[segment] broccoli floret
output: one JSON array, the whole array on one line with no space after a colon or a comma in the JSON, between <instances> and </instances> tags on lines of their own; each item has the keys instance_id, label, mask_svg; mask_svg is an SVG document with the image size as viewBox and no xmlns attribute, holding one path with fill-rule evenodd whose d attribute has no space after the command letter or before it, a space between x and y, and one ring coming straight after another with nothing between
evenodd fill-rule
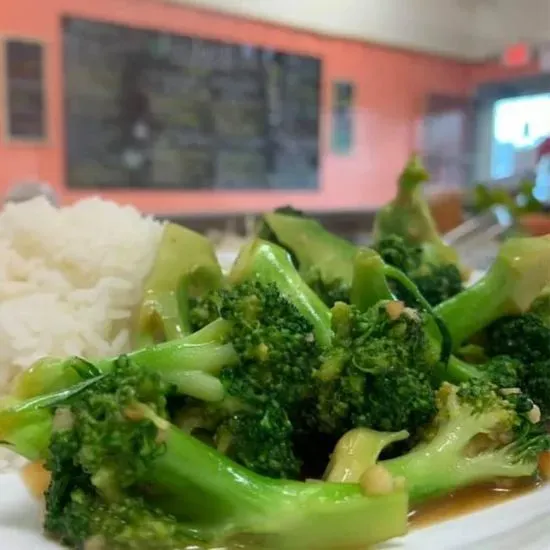
<instances>
[{"instance_id":1,"label":"broccoli floret","mask_svg":"<svg viewBox=\"0 0 550 550\"><path fill-rule=\"evenodd\" d=\"M222 423L214 431L214 439L236 460L257 472L274 477L297 477L300 462L293 449L293 437L315 424L313 409L315 386L314 374L319 366L321 349L329 344L331 336L330 312L300 277L286 252L275 244L256 241L242 250L229 277L232 284L199 301L192 313L191 318L204 322L220 316L232 326L228 338L239 359L238 363L222 370L220 376L227 398L220 405L221 411L216 412ZM254 428L253 422L262 421Z\"/></svg>"},{"instance_id":2,"label":"broccoli floret","mask_svg":"<svg viewBox=\"0 0 550 550\"><path fill-rule=\"evenodd\" d=\"M490 356L505 355L516 358L526 365L550 358L550 330L538 316L532 313L527 313L522 315L502 317L489 326L486 332L486 348Z\"/></svg>"},{"instance_id":3,"label":"broccoli floret","mask_svg":"<svg viewBox=\"0 0 550 550\"><path fill-rule=\"evenodd\" d=\"M302 277L306 282L325 302L329 306L333 306L337 298L347 302L351 284L353 263L357 248L352 243L325 230L319 222L305 216L298 217L277 212L265 214L263 221L264 227L269 228L268 240L285 248L293 259Z\"/></svg>"},{"instance_id":4,"label":"broccoli floret","mask_svg":"<svg viewBox=\"0 0 550 550\"><path fill-rule=\"evenodd\" d=\"M407 274L412 273L419 269L422 263L422 258L423 254L422 247L414 244L407 243L404 238L398 235L392 235L390 234L383 237L377 242L375 248L386 263L393 266Z\"/></svg>"},{"instance_id":5,"label":"broccoli floret","mask_svg":"<svg viewBox=\"0 0 550 550\"><path fill-rule=\"evenodd\" d=\"M315 339L312 324L280 292L277 286L273 283L265 285L255 280L235 285L225 292L221 300L220 316L231 322L232 328L229 338L239 358L237 365L222 369L221 378L229 395L240 399L245 396L246 401L253 403L274 400L286 407L295 406L311 394L312 375L318 367L320 351Z\"/></svg>"},{"instance_id":6,"label":"broccoli floret","mask_svg":"<svg viewBox=\"0 0 550 550\"><path fill-rule=\"evenodd\" d=\"M429 180L429 175L423 166L418 155L412 155L399 179L396 197L388 204L377 212L374 225L374 241L377 243L390 236L398 236L404 239L405 244L422 247L424 262L437 265L444 264L455 264L462 274L463 270L459 264L458 256L455 250L444 242L439 234L428 204L422 193L422 184Z\"/></svg>"},{"instance_id":7,"label":"broccoli floret","mask_svg":"<svg viewBox=\"0 0 550 550\"><path fill-rule=\"evenodd\" d=\"M423 320L415 310L406 309L401 302L382 302L361 314L354 306L339 303L333 309L333 326L335 335L333 348L328 352L319 372L319 385L318 412L322 431L338 434L355 427L364 426L386 431L398 431L404 429L414 431L430 420L435 412L435 397L430 383L429 370L434 361L432 347L426 336Z\"/></svg>"},{"instance_id":8,"label":"broccoli floret","mask_svg":"<svg viewBox=\"0 0 550 550\"><path fill-rule=\"evenodd\" d=\"M222 452L240 464L259 474L275 478L295 479L299 477L302 465L301 460L297 457L293 444L293 438L295 430L284 409L274 402L251 412L247 411L235 413L224 419L217 428L215 435L215 442L218 450Z\"/></svg>"},{"instance_id":9,"label":"broccoli floret","mask_svg":"<svg viewBox=\"0 0 550 550\"><path fill-rule=\"evenodd\" d=\"M540 407L545 419L550 415L550 366L549 360L550 354L550 330L541 317L534 313L528 313L518 316L510 316L499 319L486 330L486 351L491 355L506 353L517 361L523 364L516 386L521 387Z\"/></svg>"},{"instance_id":10,"label":"broccoli floret","mask_svg":"<svg viewBox=\"0 0 550 550\"><path fill-rule=\"evenodd\" d=\"M533 423L526 417L528 413L525 399L508 399L494 386L485 382L471 382L457 387L445 383L438 392L438 414L433 423L432 430L427 430L428 440L405 455L383 463L393 475L403 475L406 479L411 498L415 501L450 492L460 487L493 480L500 477L514 478L534 476L537 471L539 454L549 448L549 438L542 425Z\"/></svg>"},{"instance_id":11,"label":"broccoli floret","mask_svg":"<svg viewBox=\"0 0 550 550\"><path fill-rule=\"evenodd\" d=\"M383 238L376 244L376 248L386 263L403 271L416 285L418 289L430 304L434 306L455 295L463 290L462 276L456 265L452 263L433 263L424 260L423 250L419 245L407 244L403 238L396 235L390 235ZM415 306L414 296L410 296L407 289L398 284L394 284L396 295Z\"/></svg>"},{"instance_id":12,"label":"broccoli floret","mask_svg":"<svg viewBox=\"0 0 550 550\"><path fill-rule=\"evenodd\" d=\"M179 338L190 333L189 312L189 298L220 286L223 279L221 269L211 242L205 237L179 225L167 224L164 228L153 267L144 285L143 296L135 321L132 334L135 349L157 342Z\"/></svg>"},{"instance_id":13,"label":"broccoli floret","mask_svg":"<svg viewBox=\"0 0 550 550\"><path fill-rule=\"evenodd\" d=\"M500 355L491 358L478 366L485 379L498 387L503 389L510 388L523 387L524 372L525 368L522 362L509 356L504 355Z\"/></svg>"},{"instance_id":14,"label":"broccoli floret","mask_svg":"<svg viewBox=\"0 0 550 550\"><path fill-rule=\"evenodd\" d=\"M284 249L276 245L260 240L256 240L242 248L229 276L230 283L235 284L246 281L272 282L276 285L279 291L313 327L313 332L318 343L322 346L329 345L331 340L330 311L322 301L303 280L295 269L290 257Z\"/></svg>"},{"instance_id":15,"label":"broccoli floret","mask_svg":"<svg viewBox=\"0 0 550 550\"><path fill-rule=\"evenodd\" d=\"M46 464L52 475L46 499L46 532L76 549L92 541L120 550L180 547L187 544L222 544L238 535L258 536L270 548L321 548L369 545L405 533L408 503L406 493L396 486L383 496L366 496L358 484L306 483L274 480L255 474L208 446L174 427L167 419L164 406L166 387L159 377L125 360L119 360L111 373L92 380L89 387L66 401L63 393L48 397L49 404L56 407L55 415L64 417L52 436L50 458Z\"/></svg>"},{"instance_id":16,"label":"broccoli floret","mask_svg":"<svg viewBox=\"0 0 550 550\"><path fill-rule=\"evenodd\" d=\"M232 327L228 337L238 357L238 364L221 369L220 376L227 399L219 405L221 409L227 409L227 419L218 411L221 422L214 436L220 449L224 449L238 462L259 473L273 477L297 478L300 470L300 461L295 455L292 442L295 431L303 428L303 412L306 403L313 399L315 387L314 374L319 366L320 350L313 332L313 327L281 293L275 283L265 284L253 280L239 283L205 298L211 304L216 304L212 314L225 319Z\"/></svg>"},{"instance_id":17,"label":"broccoli floret","mask_svg":"<svg viewBox=\"0 0 550 550\"><path fill-rule=\"evenodd\" d=\"M242 252L231 276L242 281L216 291L199 302L195 309L205 312L204 302L210 304L209 323L195 333L184 338L146 347L128 355L135 364L159 374L171 387L172 393L183 394L208 403L208 411L221 422L237 413L240 421L222 426L227 435L228 425L236 428L247 418L268 418L279 407L299 431L305 422L311 423L305 413L312 408L315 384L313 375L319 364L319 338L330 339L330 312L301 279L284 250L271 244L260 242ZM111 372L117 359L88 362L79 358L61 361L42 361L20 377L16 384L17 396L26 397L60 389L78 381L87 367L96 373ZM291 456L292 436L282 437L287 433L271 423L273 434L268 438L265 424L263 438L255 442L256 452L262 443L267 447L279 442L278 448L271 447L272 452L288 457L288 462L268 473L261 459L257 460L258 470L273 477L284 477L297 470L298 458ZM252 468L251 437L239 428L232 439L231 451L237 459L250 455L246 462ZM190 318L204 320L204 315L195 315L193 310Z\"/></svg>"},{"instance_id":18,"label":"broccoli floret","mask_svg":"<svg viewBox=\"0 0 550 550\"><path fill-rule=\"evenodd\" d=\"M526 238L513 238L506 241L501 247L495 261L485 276L476 283L455 296L438 305L434 310L449 329L454 345L457 348L501 317L525 313L550 280L550 236Z\"/></svg>"},{"instance_id":19,"label":"broccoli floret","mask_svg":"<svg viewBox=\"0 0 550 550\"><path fill-rule=\"evenodd\" d=\"M419 290L431 305L435 306L452 297L462 292L464 288L461 275L457 267L452 264L435 265L425 264L419 271L410 277L417 286Z\"/></svg>"},{"instance_id":20,"label":"broccoli floret","mask_svg":"<svg viewBox=\"0 0 550 550\"><path fill-rule=\"evenodd\" d=\"M198 550L206 547L197 538L194 530L179 522L172 516L154 507L148 506L144 499L137 497L123 499L119 502L106 503L90 494L90 490L74 489L67 497L68 501L60 510L61 514L48 514L49 519L45 529L51 534L55 534L62 544L75 548L109 548L109 550L148 550L152 548L160 550L172 550L176 548L191 548ZM53 511L53 504L49 498L48 510Z\"/></svg>"},{"instance_id":21,"label":"broccoli floret","mask_svg":"<svg viewBox=\"0 0 550 550\"><path fill-rule=\"evenodd\" d=\"M524 368L524 373L519 385L522 389L540 408L543 417L546 421L550 416L550 358L532 363Z\"/></svg>"},{"instance_id":22,"label":"broccoli floret","mask_svg":"<svg viewBox=\"0 0 550 550\"><path fill-rule=\"evenodd\" d=\"M432 423L424 430L424 440L409 452L399 457L379 462L394 476L405 477L411 500L417 503L438 495L450 493L458 488L478 483L490 482L499 478L521 478L534 476L538 470L538 455L550 447L550 438L534 413L533 403L521 394L504 395L493 385L485 381L475 381L456 386L444 382L437 394L438 412ZM388 434L379 434L380 446L373 444L377 434L368 431L351 433L352 441L345 441L345 447L356 451L335 453L327 478L338 482L345 472L348 482L358 479L373 462L385 443L402 439L403 434L395 434L395 438L388 438Z\"/></svg>"}]
</instances>

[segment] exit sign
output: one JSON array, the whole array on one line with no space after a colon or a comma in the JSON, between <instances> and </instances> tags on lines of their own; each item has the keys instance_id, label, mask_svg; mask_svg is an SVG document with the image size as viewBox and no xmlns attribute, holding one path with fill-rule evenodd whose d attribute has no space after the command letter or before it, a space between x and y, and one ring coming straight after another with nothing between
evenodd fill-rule
<instances>
[{"instance_id":1,"label":"exit sign","mask_svg":"<svg viewBox=\"0 0 550 550\"><path fill-rule=\"evenodd\" d=\"M506 48L502 56L502 62L505 66L513 68L514 67L522 67L528 65L532 59L532 48L526 43L517 43Z\"/></svg>"}]
</instances>

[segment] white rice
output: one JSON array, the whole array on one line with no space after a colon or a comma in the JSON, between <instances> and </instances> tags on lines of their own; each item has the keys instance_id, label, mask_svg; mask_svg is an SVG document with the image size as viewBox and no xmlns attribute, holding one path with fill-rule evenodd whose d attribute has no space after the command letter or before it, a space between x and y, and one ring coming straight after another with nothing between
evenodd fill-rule
<instances>
[{"instance_id":1,"label":"white rice","mask_svg":"<svg viewBox=\"0 0 550 550\"><path fill-rule=\"evenodd\" d=\"M128 320L141 295L143 281L152 266L162 231L162 224L150 218L145 218L135 209L95 198L87 199L65 208L57 209L42 197L24 203L7 205L0 214L0 394L9 390L9 385L15 374L45 355L62 356L76 354L91 357L118 354L128 349ZM8 455L0 449L0 471L9 463Z\"/></svg>"}]
</instances>

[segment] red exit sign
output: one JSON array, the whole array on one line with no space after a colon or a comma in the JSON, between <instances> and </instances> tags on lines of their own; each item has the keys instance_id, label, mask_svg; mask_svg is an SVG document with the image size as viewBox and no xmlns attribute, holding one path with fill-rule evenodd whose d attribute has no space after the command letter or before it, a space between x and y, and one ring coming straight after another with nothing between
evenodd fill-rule
<instances>
[{"instance_id":1,"label":"red exit sign","mask_svg":"<svg viewBox=\"0 0 550 550\"><path fill-rule=\"evenodd\" d=\"M508 67L520 67L528 65L532 60L532 48L526 43L517 43L506 48L502 56L502 63Z\"/></svg>"}]
</instances>

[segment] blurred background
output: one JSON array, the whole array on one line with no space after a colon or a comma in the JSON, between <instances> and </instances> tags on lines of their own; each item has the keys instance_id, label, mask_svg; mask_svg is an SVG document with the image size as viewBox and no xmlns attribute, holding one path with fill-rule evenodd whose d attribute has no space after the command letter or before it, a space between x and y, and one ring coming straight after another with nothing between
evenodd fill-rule
<instances>
[{"instance_id":1,"label":"blurred background","mask_svg":"<svg viewBox=\"0 0 550 550\"><path fill-rule=\"evenodd\" d=\"M145 212L184 222L194 228L214 230L221 244L245 233L253 214L287 203L314 214L331 229L358 241L368 241L373 211L393 197L399 173L412 151L419 151L433 177L426 190L440 228L454 242L485 243L513 227L530 232L547 232L546 205L550 198L550 0L370 0L163 0L19 0L2 2L0 10L0 195L14 201L45 187L51 200L64 204L91 194L136 206Z\"/></svg>"}]
</instances>

